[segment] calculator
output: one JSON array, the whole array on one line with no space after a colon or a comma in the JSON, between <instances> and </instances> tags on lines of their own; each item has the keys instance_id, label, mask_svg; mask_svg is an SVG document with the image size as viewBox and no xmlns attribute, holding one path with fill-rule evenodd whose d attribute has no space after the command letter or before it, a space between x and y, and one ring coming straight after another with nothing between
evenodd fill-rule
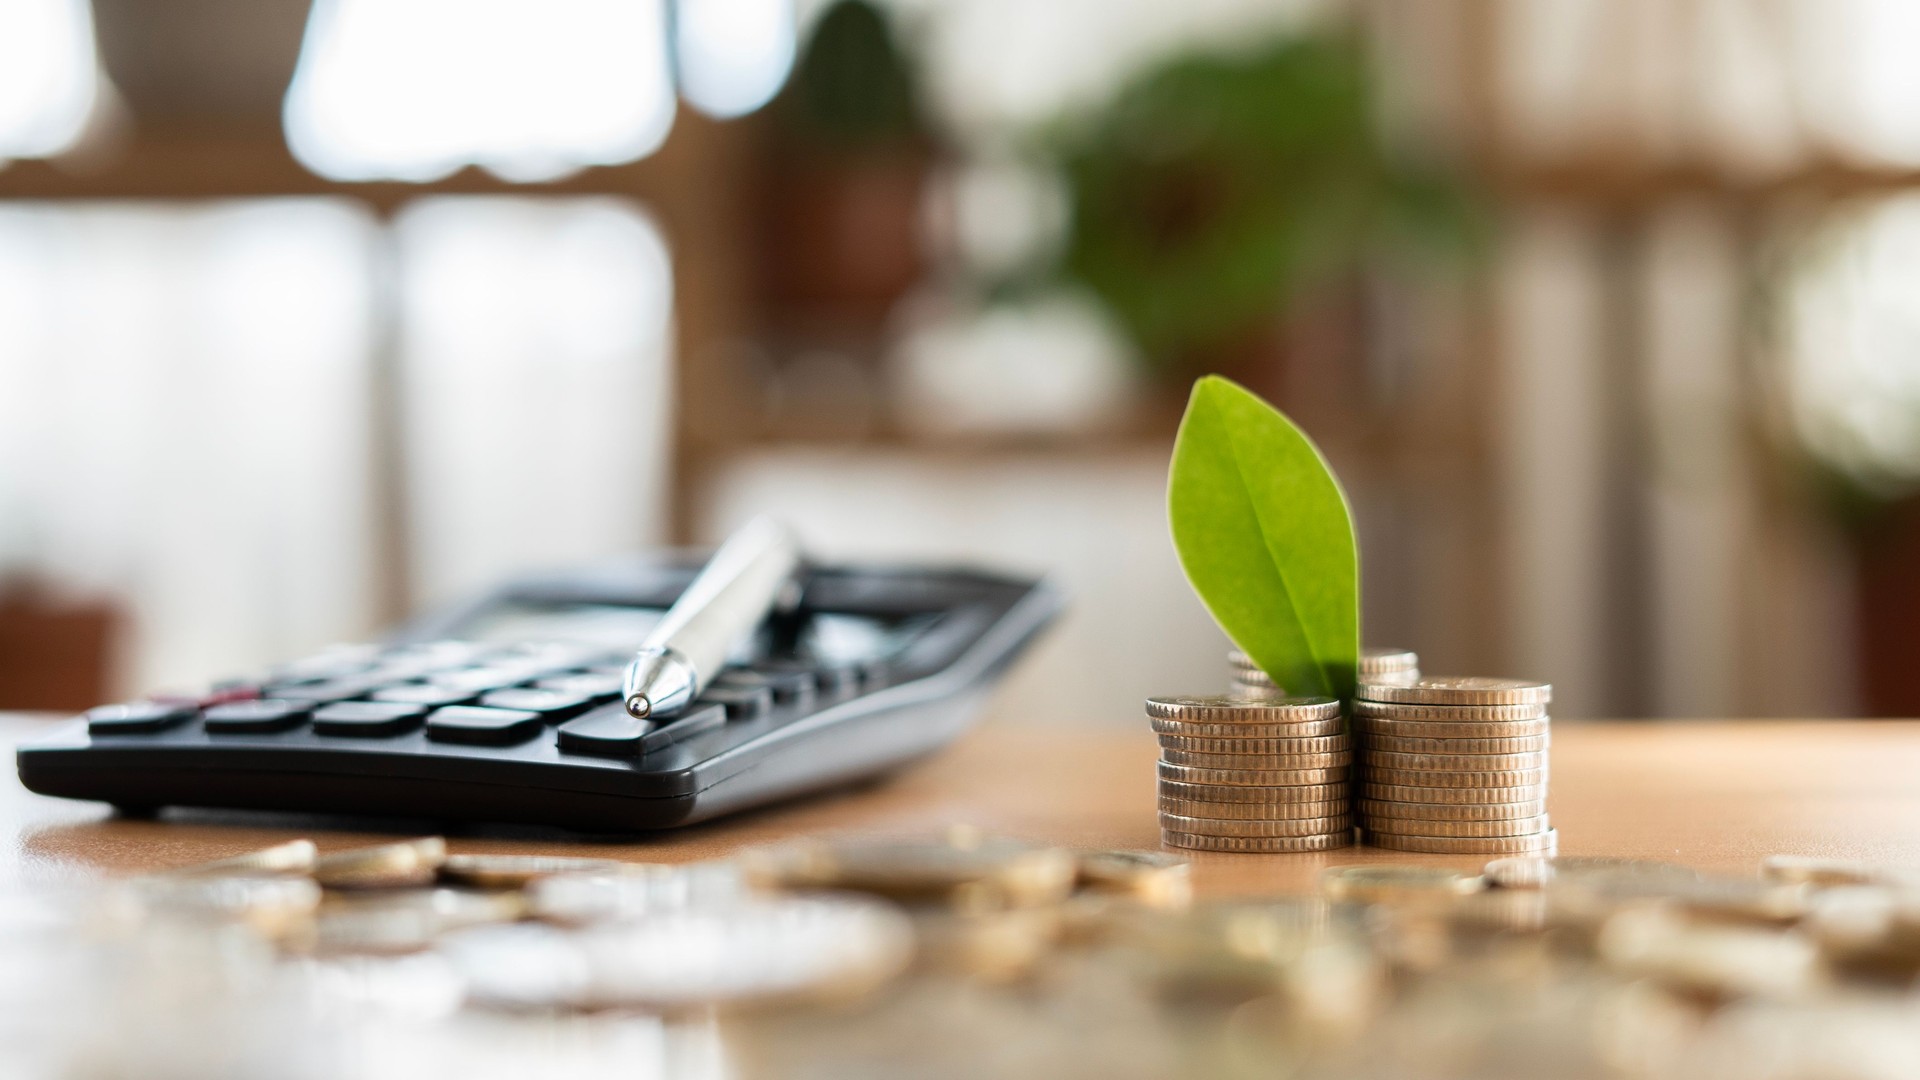
<instances>
[{"instance_id":1,"label":"calculator","mask_svg":"<svg viewBox=\"0 0 1920 1080\"><path fill-rule=\"evenodd\" d=\"M197 693L100 706L16 752L24 786L42 794L106 801L128 814L148 815L167 807L238 808L535 824L598 832L660 829L683 825L883 774L933 752L963 732L1000 676L1061 608L1059 593L1043 581L976 570L903 566L810 566L797 577L798 590L739 645L696 702L673 717L635 721L621 700L623 672L635 649L701 567L697 560L665 553L596 564L570 572L514 580L475 601L419 620L380 643L338 647Z\"/></svg>"}]
</instances>

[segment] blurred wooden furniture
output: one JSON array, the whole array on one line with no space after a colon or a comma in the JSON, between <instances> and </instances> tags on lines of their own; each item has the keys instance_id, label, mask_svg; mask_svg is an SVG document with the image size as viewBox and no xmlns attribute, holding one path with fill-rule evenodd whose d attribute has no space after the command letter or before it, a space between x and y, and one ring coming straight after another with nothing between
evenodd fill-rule
<instances>
[{"instance_id":1,"label":"blurred wooden furniture","mask_svg":"<svg viewBox=\"0 0 1920 1080\"><path fill-rule=\"evenodd\" d=\"M1735 874L1749 873L1770 852L1920 864L1920 722L1796 721L1700 721L1663 724L1567 724L1555 733L1552 814L1564 853L1668 860ZM996 718L941 755L876 785L659 836L600 841L525 829L470 830L449 838L456 851L565 853L667 863L721 857L750 845L847 830L925 835L954 823L972 823L990 832L1086 848L1157 848L1151 733L1028 727L1005 702ZM331 849L434 831L435 824L177 811L160 821L115 820L104 806L32 796L11 779L0 785L0 886L123 874L223 857L301 835ZM1369 862L1436 862L1472 867L1485 858L1422 856L1358 847L1318 855L1194 855L1196 883L1202 895L1274 894L1308 889L1325 866ZM40 717L0 716L0 744L9 746L48 727Z\"/></svg>"}]
</instances>

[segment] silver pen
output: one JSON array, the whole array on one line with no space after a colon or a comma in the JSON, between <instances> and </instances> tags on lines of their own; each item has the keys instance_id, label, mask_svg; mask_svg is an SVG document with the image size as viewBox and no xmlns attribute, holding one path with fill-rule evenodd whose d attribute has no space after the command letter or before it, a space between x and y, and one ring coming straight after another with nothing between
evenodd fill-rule
<instances>
[{"instance_id":1,"label":"silver pen","mask_svg":"<svg viewBox=\"0 0 1920 1080\"><path fill-rule=\"evenodd\" d=\"M767 517L756 518L734 532L719 548L650 633L626 672L623 695L627 711L636 718L671 716L686 708L705 688L724 663L734 644L752 632L772 609L801 562L797 545L787 529Z\"/></svg>"}]
</instances>

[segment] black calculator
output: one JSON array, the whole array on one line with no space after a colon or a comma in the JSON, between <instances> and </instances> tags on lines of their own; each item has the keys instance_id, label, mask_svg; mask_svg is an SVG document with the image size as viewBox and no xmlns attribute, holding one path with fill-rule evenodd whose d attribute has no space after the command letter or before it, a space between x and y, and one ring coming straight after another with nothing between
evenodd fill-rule
<instances>
[{"instance_id":1,"label":"black calculator","mask_svg":"<svg viewBox=\"0 0 1920 1080\"><path fill-rule=\"evenodd\" d=\"M1041 581L966 569L813 565L801 572L799 592L746 639L692 707L671 718L635 722L620 699L623 672L635 648L701 568L698 560L666 554L597 564L574 572L517 580L472 603L411 624L383 643L339 647L189 696L163 696L97 708L16 752L24 786L39 793L109 802L128 814L150 814L166 807L219 807L539 824L599 832L659 829L687 824L881 774L935 751L965 729L999 676L1061 608L1058 593Z\"/></svg>"}]
</instances>

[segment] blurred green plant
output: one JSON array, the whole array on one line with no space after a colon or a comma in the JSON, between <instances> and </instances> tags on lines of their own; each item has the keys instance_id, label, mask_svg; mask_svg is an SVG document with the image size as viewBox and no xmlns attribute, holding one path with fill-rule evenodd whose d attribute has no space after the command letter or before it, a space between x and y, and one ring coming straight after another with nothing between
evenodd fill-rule
<instances>
[{"instance_id":1,"label":"blurred green plant","mask_svg":"<svg viewBox=\"0 0 1920 1080\"><path fill-rule=\"evenodd\" d=\"M866 0L840 0L821 15L773 112L778 122L794 135L843 150L912 141L922 137L923 126L912 62L898 44L886 13Z\"/></svg>"},{"instance_id":2,"label":"blurred green plant","mask_svg":"<svg viewBox=\"0 0 1920 1080\"><path fill-rule=\"evenodd\" d=\"M1277 40L1251 51L1179 56L1139 76L1103 108L1045 132L1038 149L1063 175L1072 206L1060 258L1048 276L1084 285L1105 302L1151 363L1176 367L1185 355L1237 338L1255 321L1284 309L1289 300L1360 265L1385 259L1419 261L1466 254L1479 233L1478 216L1466 188L1454 177L1387 156L1377 132L1369 66L1357 40L1343 30Z\"/></svg>"}]
</instances>

